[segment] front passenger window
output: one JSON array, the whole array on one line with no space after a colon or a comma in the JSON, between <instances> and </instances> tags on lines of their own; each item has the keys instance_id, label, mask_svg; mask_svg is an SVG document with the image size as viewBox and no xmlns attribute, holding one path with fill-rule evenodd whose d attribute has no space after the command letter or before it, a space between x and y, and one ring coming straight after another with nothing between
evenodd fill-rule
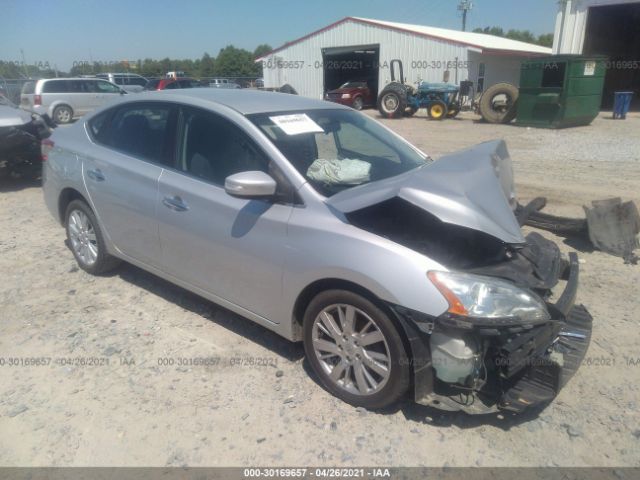
<instances>
[{"instance_id":1,"label":"front passenger window","mask_svg":"<svg viewBox=\"0 0 640 480\"><path fill-rule=\"evenodd\" d=\"M226 178L230 175L245 171L262 171L269 174L268 161L251 140L238 126L223 118L211 113L191 109L185 111L183 126L183 140L178 158L177 169L217 185L223 186Z\"/></svg>"}]
</instances>

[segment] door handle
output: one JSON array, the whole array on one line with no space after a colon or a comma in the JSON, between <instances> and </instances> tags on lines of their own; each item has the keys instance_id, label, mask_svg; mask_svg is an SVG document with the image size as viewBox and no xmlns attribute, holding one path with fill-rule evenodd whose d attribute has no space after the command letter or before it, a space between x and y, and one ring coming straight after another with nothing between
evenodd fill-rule
<instances>
[{"instance_id":1,"label":"door handle","mask_svg":"<svg viewBox=\"0 0 640 480\"><path fill-rule=\"evenodd\" d=\"M187 211L189 208L187 204L183 202L183 200L178 196L171 197L164 197L162 202L166 207L170 209L178 212Z\"/></svg>"},{"instance_id":2,"label":"door handle","mask_svg":"<svg viewBox=\"0 0 640 480\"><path fill-rule=\"evenodd\" d=\"M87 176L93 180L98 181L102 181L106 180L100 169L97 169L93 170L88 170L87 172Z\"/></svg>"}]
</instances>

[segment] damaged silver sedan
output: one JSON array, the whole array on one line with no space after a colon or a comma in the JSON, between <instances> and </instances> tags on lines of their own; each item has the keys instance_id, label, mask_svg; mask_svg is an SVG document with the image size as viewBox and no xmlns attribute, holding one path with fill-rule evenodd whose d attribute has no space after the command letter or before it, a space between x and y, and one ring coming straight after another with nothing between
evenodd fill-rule
<instances>
[{"instance_id":1,"label":"damaged silver sedan","mask_svg":"<svg viewBox=\"0 0 640 480\"><path fill-rule=\"evenodd\" d=\"M99 275L125 260L211 300L294 341L303 341L308 361L324 388L344 401L369 408L387 407L410 393L417 402L442 409L481 413L499 410L518 411L550 402L579 366L591 337L591 316L582 305L574 305L578 284L578 262L575 253L564 259L555 244L534 233L524 237L517 219L512 165L504 142L490 142L434 161L381 124L349 108L279 93L206 89L153 93L119 101L54 134L45 148L44 190L47 206L66 229L69 245L81 269Z\"/></svg>"}]
</instances>

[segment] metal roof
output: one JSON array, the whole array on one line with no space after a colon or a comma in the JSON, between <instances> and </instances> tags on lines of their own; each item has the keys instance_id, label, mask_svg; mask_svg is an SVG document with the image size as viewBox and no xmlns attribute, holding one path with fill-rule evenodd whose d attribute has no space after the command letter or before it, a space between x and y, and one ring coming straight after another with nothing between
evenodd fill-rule
<instances>
[{"instance_id":1,"label":"metal roof","mask_svg":"<svg viewBox=\"0 0 640 480\"><path fill-rule=\"evenodd\" d=\"M385 28L400 32L413 34L418 36L446 41L477 49L484 53L503 53L552 54L552 49L546 47L487 34L461 31L427 26L384 21L359 17L347 17L275 49L257 59L259 60L323 32L348 22Z\"/></svg>"}]
</instances>

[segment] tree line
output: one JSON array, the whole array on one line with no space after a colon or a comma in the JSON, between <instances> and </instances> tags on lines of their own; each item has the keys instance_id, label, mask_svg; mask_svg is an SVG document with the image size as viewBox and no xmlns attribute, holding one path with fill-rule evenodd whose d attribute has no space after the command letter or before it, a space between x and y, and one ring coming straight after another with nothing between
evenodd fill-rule
<instances>
[{"instance_id":1,"label":"tree line","mask_svg":"<svg viewBox=\"0 0 640 480\"><path fill-rule=\"evenodd\" d=\"M540 45L546 47L552 47L553 43L554 35L553 33L542 34L537 36L528 30L519 30L511 29L505 32L503 28L499 27L486 27L484 28L477 28L472 31L475 33L481 33L493 35L519 41Z\"/></svg>"},{"instance_id":2,"label":"tree line","mask_svg":"<svg viewBox=\"0 0 640 480\"><path fill-rule=\"evenodd\" d=\"M148 58L133 61L111 62L75 62L68 72L57 70L49 63L33 65L25 65L20 63L0 60L0 76L13 79L21 78L58 77L86 75L109 72L122 73L126 72L139 74L145 77L161 77L170 71L183 71L188 75L196 78L217 77L262 77L262 63L256 63L255 59L271 51L271 47L265 43L257 47L253 52L230 45L221 49L215 58L205 52L199 59L176 59L164 58L159 60Z\"/></svg>"}]
</instances>

